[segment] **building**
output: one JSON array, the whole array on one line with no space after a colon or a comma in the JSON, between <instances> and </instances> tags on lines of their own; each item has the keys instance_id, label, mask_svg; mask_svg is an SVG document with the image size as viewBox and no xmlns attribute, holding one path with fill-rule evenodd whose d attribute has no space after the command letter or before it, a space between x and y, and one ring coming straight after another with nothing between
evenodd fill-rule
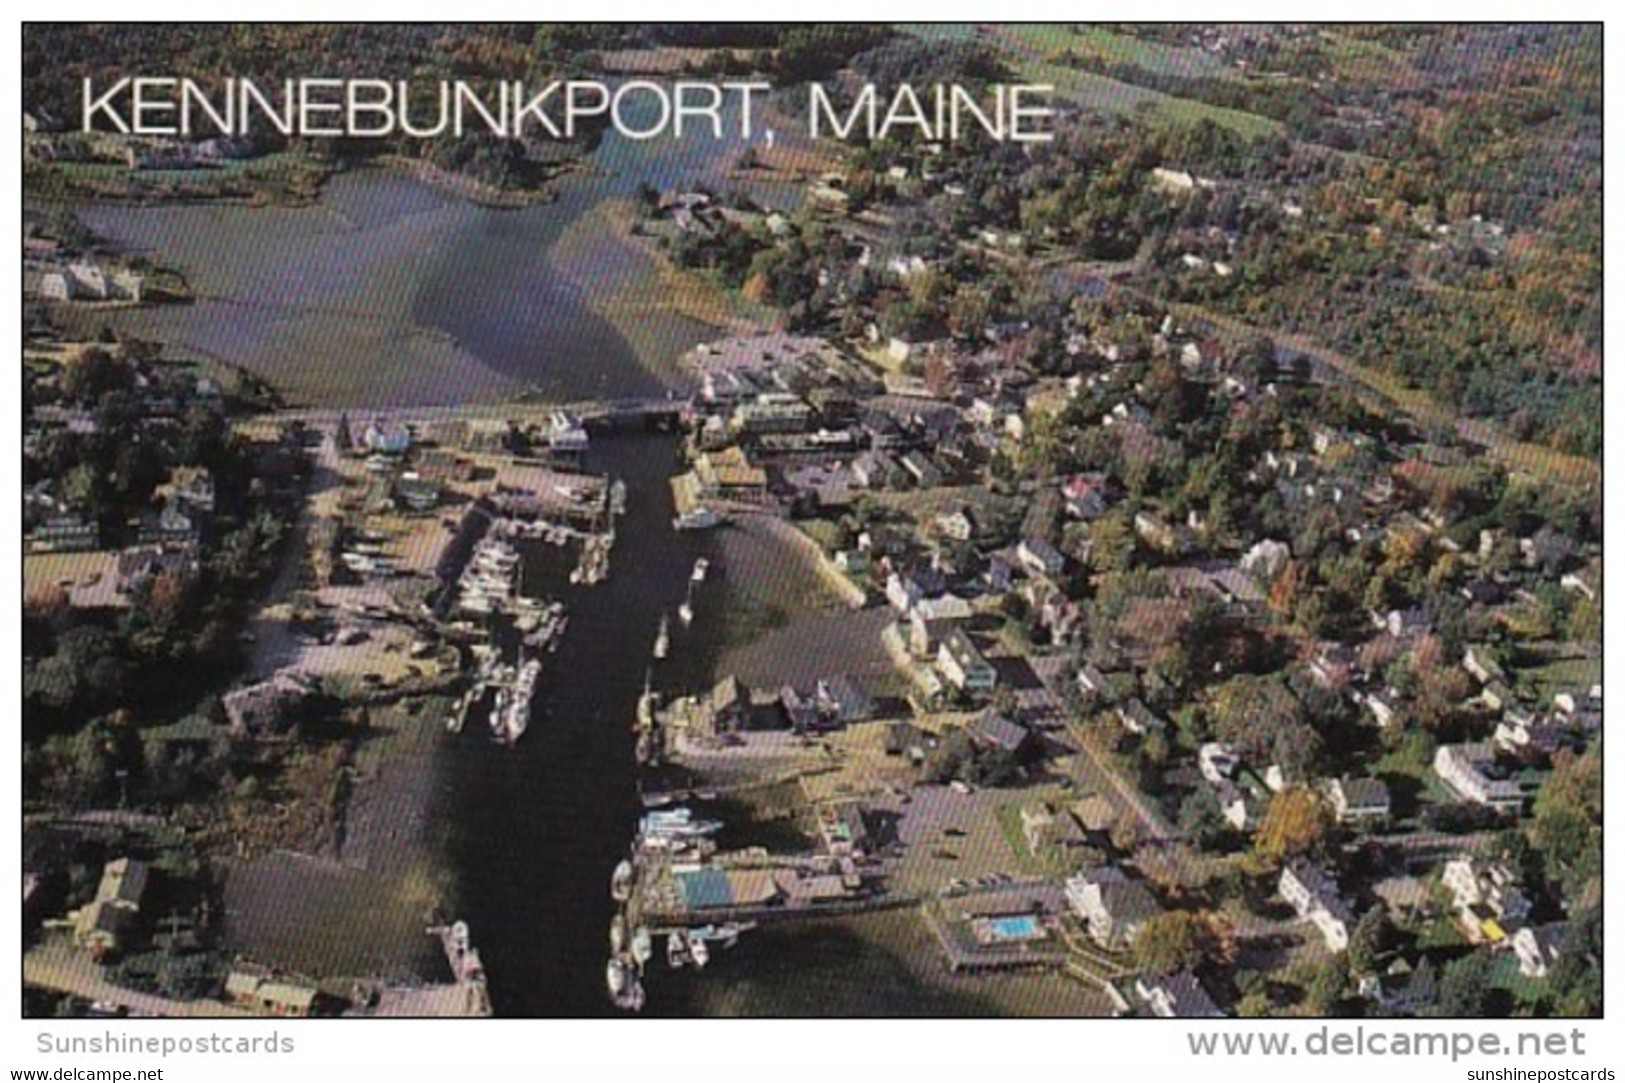
<instances>
[{"instance_id":1,"label":"building","mask_svg":"<svg viewBox=\"0 0 1625 1083\"><path fill-rule=\"evenodd\" d=\"M1379 779L1364 778L1360 779L1335 779L1328 785L1328 799L1339 823L1358 825L1379 825L1386 822L1391 814L1391 800L1387 786Z\"/></svg>"},{"instance_id":2,"label":"building","mask_svg":"<svg viewBox=\"0 0 1625 1083\"><path fill-rule=\"evenodd\" d=\"M149 879L149 868L143 861L122 857L106 863L96 894L91 902L70 915L76 944L99 960L118 953L127 943L129 931L138 918Z\"/></svg>"},{"instance_id":3,"label":"building","mask_svg":"<svg viewBox=\"0 0 1625 1083\"><path fill-rule=\"evenodd\" d=\"M362 448L369 453L388 455L402 455L412 446L412 432L406 425L374 418L363 431Z\"/></svg>"},{"instance_id":4,"label":"building","mask_svg":"<svg viewBox=\"0 0 1625 1083\"><path fill-rule=\"evenodd\" d=\"M1525 796L1522 788L1516 781L1502 776L1498 770L1494 745L1487 742L1442 745L1437 748L1433 764L1435 772L1448 788L1464 800L1502 811L1521 811Z\"/></svg>"},{"instance_id":5,"label":"building","mask_svg":"<svg viewBox=\"0 0 1625 1083\"><path fill-rule=\"evenodd\" d=\"M1060 574L1065 565L1065 558L1053 545L1039 537L1026 537L1017 545L1016 556L1025 570L1032 575L1045 575L1053 577Z\"/></svg>"},{"instance_id":6,"label":"building","mask_svg":"<svg viewBox=\"0 0 1625 1083\"><path fill-rule=\"evenodd\" d=\"M228 975L225 984L225 995L227 1000L261 1015L290 1018L310 1017L318 996L318 990L313 986L258 969L237 968Z\"/></svg>"},{"instance_id":7,"label":"building","mask_svg":"<svg viewBox=\"0 0 1625 1083\"><path fill-rule=\"evenodd\" d=\"M971 725L970 732L975 741L985 746L1013 755L1018 755L1025 750L1032 738L1032 732L1026 727L1005 717L992 709L984 711Z\"/></svg>"},{"instance_id":8,"label":"building","mask_svg":"<svg viewBox=\"0 0 1625 1083\"><path fill-rule=\"evenodd\" d=\"M56 516L39 523L28 536L29 551L37 553L52 552L85 552L100 548L100 531L95 521L79 515L70 513Z\"/></svg>"},{"instance_id":9,"label":"building","mask_svg":"<svg viewBox=\"0 0 1625 1083\"><path fill-rule=\"evenodd\" d=\"M1300 857L1292 860L1283 868L1279 883L1279 893L1294 909L1300 919L1308 920L1320 930L1329 951L1338 952L1346 950L1353 917L1348 906L1341 897L1335 880L1319 867Z\"/></svg>"},{"instance_id":10,"label":"building","mask_svg":"<svg viewBox=\"0 0 1625 1083\"><path fill-rule=\"evenodd\" d=\"M876 707L874 699L857 679L847 674L818 680L815 691L815 698L821 715L833 726L843 726L872 719L875 715Z\"/></svg>"},{"instance_id":11,"label":"building","mask_svg":"<svg viewBox=\"0 0 1625 1083\"><path fill-rule=\"evenodd\" d=\"M77 261L59 270L48 272L42 276L40 283L41 296L50 300L119 301L139 303L142 299L145 281L144 276L126 268L116 268L108 272L97 264L87 261Z\"/></svg>"},{"instance_id":12,"label":"building","mask_svg":"<svg viewBox=\"0 0 1625 1083\"><path fill-rule=\"evenodd\" d=\"M1498 862L1482 863L1468 855L1447 861L1441 875L1441 886L1451 894L1458 921L1471 942L1500 944L1527 920L1531 910L1531 902L1521 889L1518 876L1509 866Z\"/></svg>"},{"instance_id":13,"label":"building","mask_svg":"<svg viewBox=\"0 0 1625 1083\"><path fill-rule=\"evenodd\" d=\"M311 694L311 688L299 677L284 671L265 681L230 692L222 698L222 705L233 735L241 738L274 739L289 736L298 719L298 710Z\"/></svg>"},{"instance_id":14,"label":"building","mask_svg":"<svg viewBox=\"0 0 1625 1083\"><path fill-rule=\"evenodd\" d=\"M1223 1014L1214 1003L1195 975L1186 970L1158 979L1143 976L1136 979L1135 992L1152 1015L1161 1018L1222 1018Z\"/></svg>"},{"instance_id":15,"label":"building","mask_svg":"<svg viewBox=\"0 0 1625 1083\"><path fill-rule=\"evenodd\" d=\"M997 684L997 673L962 628L955 627L945 636L938 650L936 662L937 668L947 682L960 691L971 693L989 693Z\"/></svg>"},{"instance_id":16,"label":"building","mask_svg":"<svg viewBox=\"0 0 1625 1083\"><path fill-rule=\"evenodd\" d=\"M1512 939L1512 948L1518 959L1520 972L1528 978L1544 978L1561 956L1563 941L1567 931L1567 925L1561 921L1538 926L1526 926L1518 930Z\"/></svg>"},{"instance_id":17,"label":"building","mask_svg":"<svg viewBox=\"0 0 1625 1083\"><path fill-rule=\"evenodd\" d=\"M1147 920L1160 914L1161 908L1143 883L1130 879L1116 867L1107 866L1082 872L1066 880L1066 895L1072 910L1085 922L1092 939L1105 948L1117 950L1130 946Z\"/></svg>"},{"instance_id":18,"label":"building","mask_svg":"<svg viewBox=\"0 0 1625 1083\"><path fill-rule=\"evenodd\" d=\"M857 802L840 802L816 806L816 817L819 836L827 853L832 857L862 859L870 855L871 838L865 823L863 806Z\"/></svg>"},{"instance_id":19,"label":"building","mask_svg":"<svg viewBox=\"0 0 1625 1083\"><path fill-rule=\"evenodd\" d=\"M708 497L752 504L765 503L767 496L767 476L765 470L751 463L745 452L736 446L701 454L696 461L695 472L701 492Z\"/></svg>"}]
</instances>

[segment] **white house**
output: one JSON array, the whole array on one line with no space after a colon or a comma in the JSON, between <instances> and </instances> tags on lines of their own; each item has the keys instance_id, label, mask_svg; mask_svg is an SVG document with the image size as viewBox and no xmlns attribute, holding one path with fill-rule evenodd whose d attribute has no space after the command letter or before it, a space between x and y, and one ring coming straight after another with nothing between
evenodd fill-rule
<instances>
[{"instance_id":1,"label":"white house","mask_svg":"<svg viewBox=\"0 0 1625 1083\"><path fill-rule=\"evenodd\" d=\"M991 692L997 683L997 672L962 629L954 628L944 638L937 653L937 668L944 678L954 687L962 691L976 693Z\"/></svg>"},{"instance_id":2,"label":"white house","mask_svg":"<svg viewBox=\"0 0 1625 1083\"><path fill-rule=\"evenodd\" d=\"M1495 758L1495 747L1487 742L1440 745L1436 751L1433 766L1436 773L1446 786L1465 800L1503 811L1520 811L1524 802L1524 792L1515 780L1494 776Z\"/></svg>"},{"instance_id":3,"label":"white house","mask_svg":"<svg viewBox=\"0 0 1625 1083\"><path fill-rule=\"evenodd\" d=\"M1335 880L1322 869L1303 858L1295 858L1282 869L1279 885L1279 893L1290 904L1301 919L1310 921L1321 933L1329 951L1340 952L1347 948L1350 928L1353 924L1351 911L1341 897Z\"/></svg>"},{"instance_id":4,"label":"white house","mask_svg":"<svg viewBox=\"0 0 1625 1083\"><path fill-rule=\"evenodd\" d=\"M1387 820L1391 813L1391 798L1387 787L1381 780L1372 778L1350 779L1338 778L1331 781L1327 788L1328 799L1339 823L1359 825L1379 824Z\"/></svg>"}]
</instances>

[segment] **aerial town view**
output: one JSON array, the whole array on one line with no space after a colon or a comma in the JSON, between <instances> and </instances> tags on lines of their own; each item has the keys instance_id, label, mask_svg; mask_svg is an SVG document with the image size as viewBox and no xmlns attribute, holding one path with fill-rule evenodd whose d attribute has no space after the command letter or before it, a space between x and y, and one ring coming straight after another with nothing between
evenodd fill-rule
<instances>
[{"instance_id":1,"label":"aerial town view","mask_svg":"<svg viewBox=\"0 0 1625 1083\"><path fill-rule=\"evenodd\" d=\"M30 1017L1598 1017L1602 1010L1602 27L1593 25L1121 24L223 24L34 24L23 27L23 1012Z\"/></svg>"}]
</instances>

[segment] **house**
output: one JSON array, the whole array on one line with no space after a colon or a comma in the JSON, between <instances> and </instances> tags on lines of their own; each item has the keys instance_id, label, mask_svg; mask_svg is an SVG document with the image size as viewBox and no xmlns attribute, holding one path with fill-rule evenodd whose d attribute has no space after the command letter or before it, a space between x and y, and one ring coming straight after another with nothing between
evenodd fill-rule
<instances>
[{"instance_id":1,"label":"house","mask_svg":"<svg viewBox=\"0 0 1625 1083\"><path fill-rule=\"evenodd\" d=\"M228 973L225 983L225 996L227 1000L261 1015L290 1018L309 1017L318 996L318 990L314 986L256 968L240 967Z\"/></svg>"},{"instance_id":2,"label":"house","mask_svg":"<svg viewBox=\"0 0 1625 1083\"><path fill-rule=\"evenodd\" d=\"M1512 948L1518 959L1520 972L1528 978L1544 978L1560 957L1568 925L1562 922L1555 922L1537 926L1526 926L1518 930L1512 939Z\"/></svg>"},{"instance_id":3,"label":"house","mask_svg":"<svg viewBox=\"0 0 1625 1083\"><path fill-rule=\"evenodd\" d=\"M1520 714L1507 714L1498 724L1492 738L1493 745L1501 751L1529 762L1543 763L1548 761L1555 752L1571 739L1566 725L1556 717L1533 718Z\"/></svg>"},{"instance_id":4,"label":"house","mask_svg":"<svg viewBox=\"0 0 1625 1083\"><path fill-rule=\"evenodd\" d=\"M119 553L115 571L115 581L118 594L134 595L159 576L167 574L184 578L195 576L199 568L196 545L173 548L146 546L127 549Z\"/></svg>"},{"instance_id":5,"label":"house","mask_svg":"<svg viewBox=\"0 0 1625 1083\"><path fill-rule=\"evenodd\" d=\"M149 881L149 869L145 862L122 856L106 864L96 893L92 901L70 915L75 942L99 961L120 951L126 942L129 930L138 918Z\"/></svg>"},{"instance_id":6,"label":"house","mask_svg":"<svg viewBox=\"0 0 1625 1083\"><path fill-rule=\"evenodd\" d=\"M767 476L765 470L751 463L747 455L741 448L734 446L719 451L702 453L696 461L694 472L699 481L701 491L706 496L752 504L765 503L767 496Z\"/></svg>"},{"instance_id":7,"label":"house","mask_svg":"<svg viewBox=\"0 0 1625 1083\"><path fill-rule=\"evenodd\" d=\"M1222 1018L1223 1014L1214 1003L1195 975L1186 970L1160 978L1142 976L1135 979L1135 992L1154 1016L1161 1018Z\"/></svg>"},{"instance_id":8,"label":"house","mask_svg":"<svg viewBox=\"0 0 1625 1083\"><path fill-rule=\"evenodd\" d=\"M1500 774L1497 767L1494 746L1487 742L1470 743L1440 745L1436 751L1433 764L1435 772L1448 788L1465 800L1502 811L1518 811L1523 808L1524 791L1517 782Z\"/></svg>"},{"instance_id":9,"label":"house","mask_svg":"<svg viewBox=\"0 0 1625 1083\"><path fill-rule=\"evenodd\" d=\"M1065 557L1043 538L1027 537L1021 540L1017 547L1016 554L1017 558L1030 575L1058 576L1065 566Z\"/></svg>"},{"instance_id":10,"label":"house","mask_svg":"<svg viewBox=\"0 0 1625 1083\"><path fill-rule=\"evenodd\" d=\"M780 691L779 702L790 727L794 732L803 733L817 729L821 721L820 715L815 699L811 696L804 695L792 686L786 685Z\"/></svg>"},{"instance_id":11,"label":"house","mask_svg":"<svg viewBox=\"0 0 1625 1083\"><path fill-rule=\"evenodd\" d=\"M919 488L931 488L939 486L943 483L943 474L922 451L908 451L902 458L901 463L904 472L911 477Z\"/></svg>"},{"instance_id":12,"label":"house","mask_svg":"<svg viewBox=\"0 0 1625 1083\"><path fill-rule=\"evenodd\" d=\"M1371 825L1385 823L1391 814L1391 800L1387 786L1379 779L1370 778L1350 779L1333 779L1328 787L1329 802L1340 824Z\"/></svg>"},{"instance_id":13,"label":"house","mask_svg":"<svg viewBox=\"0 0 1625 1083\"><path fill-rule=\"evenodd\" d=\"M412 434L410 428L403 424L382 419L375 419L369 422L362 435L362 447L367 453L386 455L403 455L412 445Z\"/></svg>"},{"instance_id":14,"label":"house","mask_svg":"<svg viewBox=\"0 0 1625 1083\"><path fill-rule=\"evenodd\" d=\"M1513 930L1525 923L1531 910L1531 901L1522 891L1516 871L1502 862L1481 862L1468 855L1447 861L1441 875L1441 885L1451 895L1457 918L1472 942L1502 943Z\"/></svg>"},{"instance_id":15,"label":"house","mask_svg":"<svg viewBox=\"0 0 1625 1083\"><path fill-rule=\"evenodd\" d=\"M1239 758L1228 745L1218 742L1207 742L1198 749L1198 764L1201 774L1208 782L1216 784L1224 780L1233 778L1240 764Z\"/></svg>"},{"instance_id":16,"label":"house","mask_svg":"<svg viewBox=\"0 0 1625 1083\"><path fill-rule=\"evenodd\" d=\"M978 743L1012 755L1017 755L1023 751L1032 739L1032 732L1026 727L990 709L981 714L970 726L971 737Z\"/></svg>"},{"instance_id":17,"label":"house","mask_svg":"<svg viewBox=\"0 0 1625 1083\"><path fill-rule=\"evenodd\" d=\"M1308 920L1320 930L1328 950L1335 953L1346 949L1353 920L1352 912L1341 897L1335 880L1323 870L1300 856L1288 862L1280 874L1279 893L1294 909L1300 919Z\"/></svg>"},{"instance_id":18,"label":"house","mask_svg":"<svg viewBox=\"0 0 1625 1083\"><path fill-rule=\"evenodd\" d=\"M853 461L851 471L854 482L864 489L881 490L897 487L905 476L903 470L893 457L880 450L869 450Z\"/></svg>"},{"instance_id":19,"label":"house","mask_svg":"<svg viewBox=\"0 0 1625 1083\"><path fill-rule=\"evenodd\" d=\"M833 726L843 726L872 719L875 715L876 705L874 699L857 679L847 674L820 680L816 684L815 697L820 713Z\"/></svg>"},{"instance_id":20,"label":"house","mask_svg":"<svg viewBox=\"0 0 1625 1083\"><path fill-rule=\"evenodd\" d=\"M1214 786L1215 794L1222 816L1227 824L1237 831L1245 831L1257 824L1259 818L1257 804L1242 788L1228 778L1221 778Z\"/></svg>"},{"instance_id":21,"label":"house","mask_svg":"<svg viewBox=\"0 0 1625 1083\"><path fill-rule=\"evenodd\" d=\"M311 687L300 677L284 670L265 681L226 693L221 702L233 735L240 738L271 739L287 737L297 722L298 710L312 693Z\"/></svg>"},{"instance_id":22,"label":"house","mask_svg":"<svg viewBox=\"0 0 1625 1083\"><path fill-rule=\"evenodd\" d=\"M140 517L137 534L140 544L184 545L194 544L200 540L201 534L196 514L183 509L179 503L173 501L156 513L147 512Z\"/></svg>"},{"instance_id":23,"label":"house","mask_svg":"<svg viewBox=\"0 0 1625 1083\"><path fill-rule=\"evenodd\" d=\"M865 824L863 807L860 803L848 801L816 806L817 829L825 850L831 857L861 860L870 855L871 837Z\"/></svg>"},{"instance_id":24,"label":"house","mask_svg":"<svg viewBox=\"0 0 1625 1083\"><path fill-rule=\"evenodd\" d=\"M962 628L955 627L943 639L937 654L936 667L948 683L962 692L977 693L992 692L997 682L997 673Z\"/></svg>"},{"instance_id":25,"label":"house","mask_svg":"<svg viewBox=\"0 0 1625 1083\"><path fill-rule=\"evenodd\" d=\"M1437 979L1431 961L1424 955L1414 967L1403 958L1395 960L1382 974L1365 974L1359 980L1359 993L1367 999L1375 1001L1397 1015L1406 1016L1420 1015L1436 1001Z\"/></svg>"},{"instance_id":26,"label":"house","mask_svg":"<svg viewBox=\"0 0 1625 1083\"><path fill-rule=\"evenodd\" d=\"M138 303L142 300L145 279L141 274L126 268L116 268L108 272L97 264L87 261L75 261L64 268L44 274L40 281L40 296L52 300L124 301Z\"/></svg>"},{"instance_id":27,"label":"house","mask_svg":"<svg viewBox=\"0 0 1625 1083\"><path fill-rule=\"evenodd\" d=\"M1086 521L1091 521L1104 515L1110 506L1108 480L1103 473L1075 474L1064 481L1061 490L1066 510L1072 517Z\"/></svg>"},{"instance_id":28,"label":"house","mask_svg":"<svg viewBox=\"0 0 1625 1083\"><path fill-rule=\"evenodd\" d=\"M1131 733L1141 736L1154 732L1161 732L1167 729L1166 723L1149 709L1137 696L1117 706L1116 712L1121 724Z\"/></svg>"},{"instance_id":29,"label":"house","mask_svg":"<svg viewBox=\"0 0 1625 1083\"><path fill-rule=\"evenodd\" d=\"M1132 944L1145 922L1161 913L1161 908L1143 882L1129 878L1114 865L1077 873L1066 881L1066 894L1073 911L1085 922L1092 940L1110 950L1119 950Z\"/></svg>"},{"instance_id":30,"label":"house","mask_svg":"<svg viewBox=\"0 0 1625 1083\"><path fill-rule=\"evenodd\" d=\"M100 534L98 526L93 520L75 513L67 513L47 519L37 525L28 537L29 551L37 553L50 552L78 552L91 551L100 548Z\"/></svg>"},{"instance_id":31,"label":"house","mask_svg":"<svg viewBox=\"0 0 1625 1083\"><path fill-rule=\"evenodd\" d=\"M936 516L934 523L938 533L943 537L957 542L970 542L976 535L975 525L968 513L962 509Z\"/></svg>"},{"instance_id":32,"label":"house","mask_svg":"<svg viewBox=\"0 0 1625 1083\"><path fill-rule=\"evenodd\" d=\"M1020 812L1023 835L1030 853L1035 856L1054 851L1064 854L1086 847L1089 843L1088 833L1081 824L1070 812L1055 810L1043 802L1022 807Z\"/></svg>"}]
</instances>

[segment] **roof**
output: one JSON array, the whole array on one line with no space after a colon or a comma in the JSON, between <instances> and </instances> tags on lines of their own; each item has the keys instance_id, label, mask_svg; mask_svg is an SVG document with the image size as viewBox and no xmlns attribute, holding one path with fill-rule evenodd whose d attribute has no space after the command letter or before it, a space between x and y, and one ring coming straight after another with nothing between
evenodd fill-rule
<instances>
[{"instance_id":1,"label":"roof","mask_svg":"<svg viewBox=\"0 0 1625 1083\"><path fill-rule=\"evenodd\" d=\"M727 873L720 869L707 868L675 874L684 904L690 910L731 906L734 900Z\"/></svg>"},{"instance_id":2,"label":"roof","mask_svg":"<svg viewBox=\"0 0 1625 1083\"><path fill-rule=\"evenodd\" d=\"M1351 807L1363 808L1370 807L1387 807L1390 802L1389 792L1385 783L1375 778L1360 778L1356 779L1339 779L1338 783L1346 803Z\"/></svg>"},{"instance_id":3,"label":"roof","mask_svg":"<svg viewBox=\"0 0 1625 1083\"><path fill-rule=\"evenodd\" d=\"M982 714L972 726L972 735L978 739L1010 752L1018 750L1030 737L1030 732L1024 727L991 710Z\"/></svg>"},{"instance_id":4,"label":"roof","mask_svg":"<svg viewBox=\"0 0 1625 1083\"><path fill-rule=\"evenodd\" d=\"M98 901L118 903L133 908L138 907L147 887L149 870L145 862L125 857L109 862L105 866L96 897Z\"/></svg>"}]
</instances>

